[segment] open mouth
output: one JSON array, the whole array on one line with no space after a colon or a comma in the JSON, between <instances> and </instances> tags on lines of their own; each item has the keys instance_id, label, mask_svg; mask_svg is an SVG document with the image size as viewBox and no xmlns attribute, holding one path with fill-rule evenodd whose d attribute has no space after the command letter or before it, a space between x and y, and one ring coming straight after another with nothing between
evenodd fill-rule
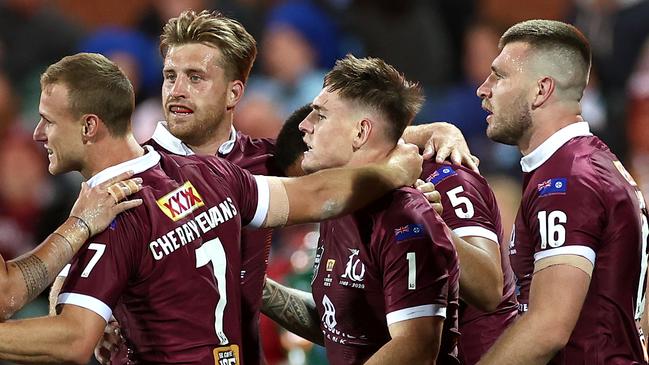
<instances>
[{"instance_id":1,"label":"open mouth","mask_svg":"<svg viewBox=\"0 0 649 365\"><path fill-rule=\"evenodd\" d=\"M313 148L308 142L304 141L304 142L306 146L305 154L307 152L310 152Z\"/></svg>"},{"instance_id":2,"label":"open mouth","mask_svg":"<svg viewBox=\"0 0 649 365\"><path fill-rule=\"evenodd\" d=\"M182 105L179 105L173 104L168 106L168 109L172 114L181 116L193 114L194 111L190 108L186 106Z\"/></svg>"},{"instance_id":3,"label":"open mouth","mask_svg":"<svg viewBox=\"0 0 649 365\"><path fill-rule=\"evenodd\" d=\"M53 150L51 149L46 145L44 145L44 147L46 150L48 157L52 155L53 155Z\"/></svg>"},{"instance_id":4,"label":"open mouth","mask_svg":"<svg viewBox=\"0 0 649 365\"><path fill-rule=\"evenodd\" d=\"M481 106L483 110L484 110L489 114L493 114L493 112L489 106L487 106L484 102Z\"/></svg>"}]
</instances>

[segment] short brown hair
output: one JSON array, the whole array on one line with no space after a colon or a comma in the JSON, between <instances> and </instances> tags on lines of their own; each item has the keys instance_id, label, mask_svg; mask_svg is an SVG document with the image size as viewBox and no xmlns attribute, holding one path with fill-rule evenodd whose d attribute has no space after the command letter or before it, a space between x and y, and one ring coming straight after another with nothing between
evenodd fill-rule
<instances>
[{"instance_id":1,"label":"short brown hair","mask_svg":"<svg viewBox=\"0 0 649 365\"><path fill-rule=\"evenodd\" d=\"M88 53L79 53L74 55L65 57L56 63L49 66L41 76L40 80L41 88L58 83L64 84L68 89L69 106L72 113L78 117L84 114L94 114L101 118L112 136L124 136L130 129L130 120L134 107L135 98L133 88L129 80L116 64L100 54Z\"/></svg>"},{"instance_id":2,"label":"short brown hair","mask_svg":"<svg viewBox=\"0 0 649 365\"><path fill-rule=\"evenodd\" d=\"M192 10L182 12L177 18L172 18L165 24L160 39L160 53L165 58L170 46L192 43L199 43L220 49L223 58L222 62L229 80L240 80L246 82L257 54L256 42L253 38L238 21L227 17L219 12L211 12L204 10L198 13Z\"/></svg>"},{"instance_id":3,"label":"short brown hair","mask_svg":"<svg viewBox=\"0 0 649 365\"><path fill-rule=\"evenodd\" d=\"M503 48L506 45L513 42L525 42L537 49L545 50L556 49L563 49L575 52L579 55L580 65L584 70L587 73L590 68L591 62L591 47L585 35L578 29L572 25L558 21L550 20L528 20L516 24L509 28L502 36L499 42L499 48Z\"/></svg>"},{"instance_id":4,"label":"short brown hair","mask_svg":"<svg viewBox=\"0 0 649 365\"><path fill-rule=\"evenodd\" d=\"M345 58L338 60L332 70L326 74L323 87L332 92L337 91L341 97L359 102L364 105L376 109L386 117L391 127L386 134L396 142L421 108L424 98L421 88L417 83L407 80L404 75L381 59L368 57L359 59L349 54Z\"/></svg>"}]
</instances>

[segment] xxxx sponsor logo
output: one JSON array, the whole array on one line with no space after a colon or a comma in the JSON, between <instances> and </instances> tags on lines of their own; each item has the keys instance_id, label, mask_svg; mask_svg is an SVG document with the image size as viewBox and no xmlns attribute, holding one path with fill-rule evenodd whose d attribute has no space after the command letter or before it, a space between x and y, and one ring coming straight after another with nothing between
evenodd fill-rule
<instances>
[{"instance_id":1,"label":"xxxx sponsor logo","mask_svg":"<svg viewBox=\"0 0 649 365\"><path fill-rule=\"evenodd\" d=\"M200 207L205 206L202 198L191 182L187 181L181 186L157 200L157 203L160 208L168 217L174 221L181 219Z\"/></svg>"}]
</instances>

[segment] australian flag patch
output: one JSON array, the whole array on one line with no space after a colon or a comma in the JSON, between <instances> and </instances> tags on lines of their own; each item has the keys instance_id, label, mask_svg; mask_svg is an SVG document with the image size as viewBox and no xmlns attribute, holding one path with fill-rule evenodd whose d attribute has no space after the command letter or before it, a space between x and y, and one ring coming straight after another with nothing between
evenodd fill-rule
<instances>
[{"instance_id":1,"label":"australian flag patch","mask_svg":"<svg viewBox=\"0 0 649 365\"><path fill-rule=\"evenodd\" d=\"M404 241L413 238L421 237L425 235L425 231L422 224L410 224L394 229L395 238L397 242Z\"/></svg>"},{"instance_id":2,"label":"australian flag patch","mask_svg":"<svg viewBox=\"0 0 649 365\"><path fill-rule=\"evenodd\" d=\"M450 166L444 166L439 168L430 175L426 180L428 182L435 184L435 185L447 178L449 177L457 174L455 170Z\"/></svg>"},{"instance_id":3,"label":"australian flag patch","mask_svg":"<svg viewBox=\"0 0 649 365\"><path fill-rule=\"evenodd\" d=\"M537 184L537 189L540 196L545 196L557 194L565 194L567 190L567 178L552 178Z\"/></svg>"}]
</instances>

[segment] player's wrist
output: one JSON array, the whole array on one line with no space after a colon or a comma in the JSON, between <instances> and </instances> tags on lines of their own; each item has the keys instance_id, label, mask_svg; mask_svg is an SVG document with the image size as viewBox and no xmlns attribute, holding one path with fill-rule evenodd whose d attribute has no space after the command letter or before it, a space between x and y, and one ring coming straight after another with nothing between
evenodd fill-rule
<instances>
[{"instance_id":1,"label":"player's wrist","mask_svg":"<svg viewBox=\"0 0 649 365\"><path fill-rule=\"evenodd\" d=\"M70 215L70 217L68 218L75 219L77 224L81 227L85 227L86 228L88 237L85 239L88 239L93 236L92 230L89 225L84 219L79 216L74 215Z\"/></svg>"},{"instance_id":2,"label":"player's wrist","mask_svg":"<svg viewBox=\"0 0 649 365\"><path fill-rule=\"evenodd\" d=\"M70 216L61 226L54 231L55 234L64 238L68 243L75 253L91 236L91 230L85 221L78 217Z\"/></svg>"}]
</instances>

